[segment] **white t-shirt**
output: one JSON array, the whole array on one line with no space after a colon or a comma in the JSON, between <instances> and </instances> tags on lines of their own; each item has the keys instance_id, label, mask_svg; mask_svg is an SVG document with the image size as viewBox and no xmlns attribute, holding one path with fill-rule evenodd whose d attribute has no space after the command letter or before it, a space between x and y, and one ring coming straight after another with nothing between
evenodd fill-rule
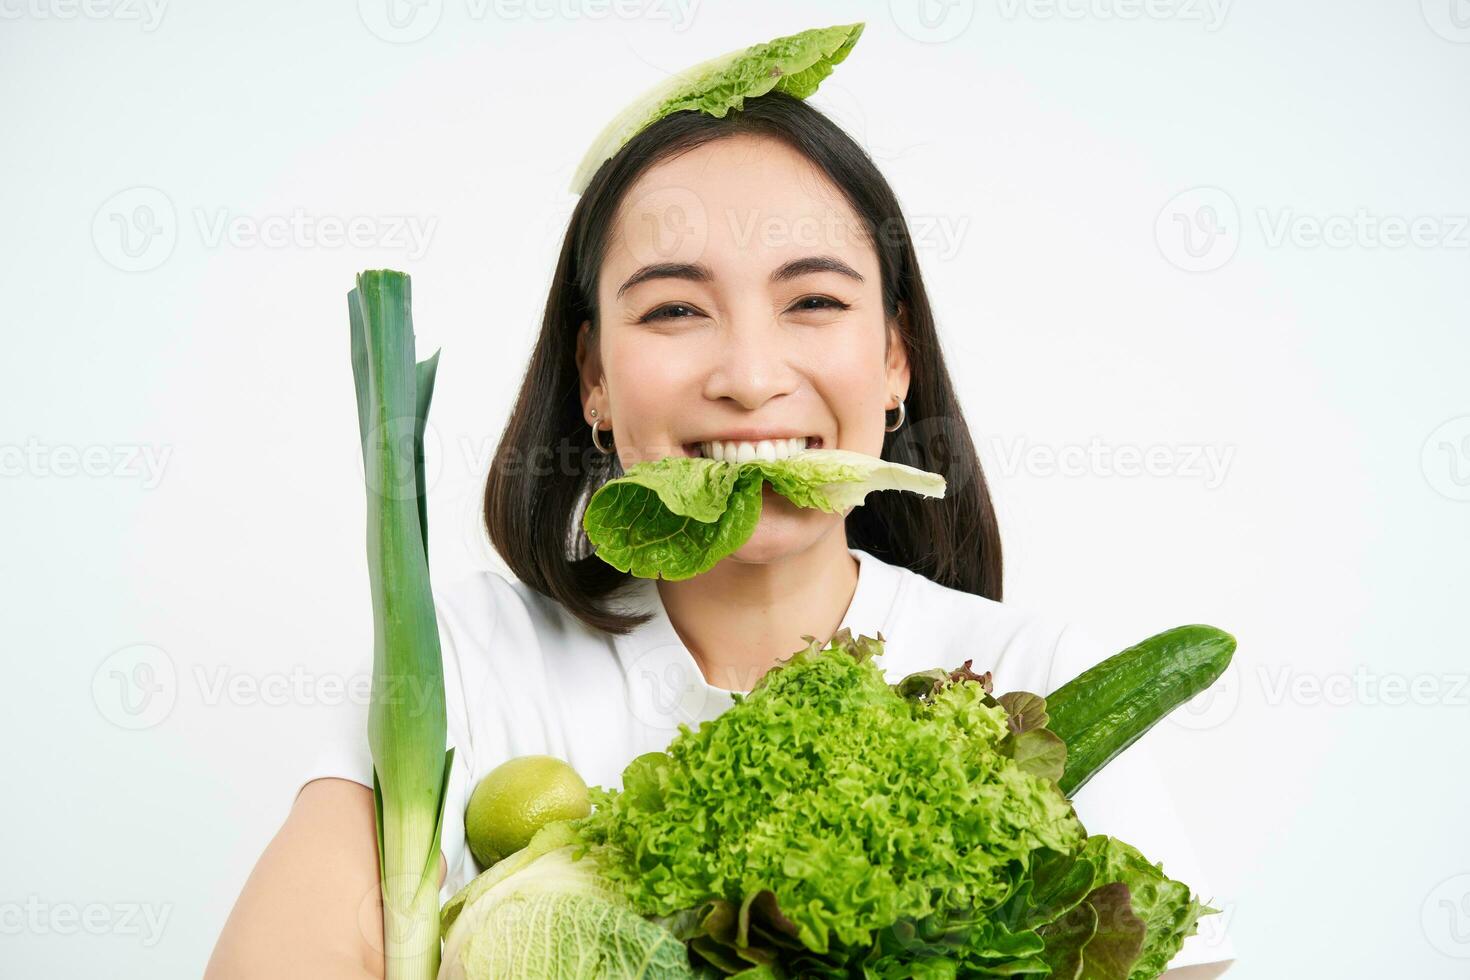
<instances>
[{"instance_id":1,"label":"white t-shirt","mask_svg":"<svg viewBox=\"0 0 1470 980\"><path fill-rule=\"evenodd\" d=\"M434 589L444 666L449 744L455 748L441 844L448 868L441 895L446 900L482 870L465 844L463 816L471 791L488 771L516 755L548 754L569 762L588 784L620 789L622 769L637 755L665 748L683 722L695 727L731 706L731 691L711 686L672 626L654 580L634 578L612 595L621 611L654 613L647 623L623 637L589 628L555 601L495 571L487 569ZM841 624L855 635L884 636L884 653L876 659L891 684L909 673L936 667L953 668L970 659L976 672L992 671L996 691L1027 690L1044 695L1109 654L1075 627L1052 624L984 597L945 587L904 567L882 561L861 549L848 549L859 562L858 586ZM1073 804L1088 833L1108 833L1132 844L1208 901L1212 896L1145 742L1137 743L1078 792ZM359 722L321 748L300 782L333 775L372 786L372 768L363 706ZM1235 955L1222 931L1202 925L1201 934L1189 939L1170 967L1227 960Z\"/></svg>"}]
</instances>

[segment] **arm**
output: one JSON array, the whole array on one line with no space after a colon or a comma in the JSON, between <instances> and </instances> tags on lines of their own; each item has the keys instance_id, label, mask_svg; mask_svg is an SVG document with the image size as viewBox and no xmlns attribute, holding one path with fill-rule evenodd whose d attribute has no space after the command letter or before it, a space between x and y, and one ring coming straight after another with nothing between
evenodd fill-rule
<instances>
[{"instance_id":1,"label":"arm","mask_svg":"<svg viewBox=\"0 0 1470 980\"><path fill-rule=\"evenodd\" d=\"M205 972L205 980L243 980L247 978L334 980L360 980L383 977L382 922L373 795L369 788L347 780L326 777L305 784L284 824L266 848L249 877L223 929ZM446 865L440 856L440 882Z\"/></svg>"}]
</instances>

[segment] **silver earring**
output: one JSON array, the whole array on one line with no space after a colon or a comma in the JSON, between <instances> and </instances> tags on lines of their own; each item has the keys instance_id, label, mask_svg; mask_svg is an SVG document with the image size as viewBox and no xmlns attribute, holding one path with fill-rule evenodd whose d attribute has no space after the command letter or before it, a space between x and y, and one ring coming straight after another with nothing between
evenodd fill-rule
<instances>
[{"instance_id":1,"label":"silver earring","mask_svg":"<svg viewBox=\"0 0 1470 980\"><path fill-rule=\"evenodd\" d=\"M906 411L904 402L901 398L897 407L899 414L898 420L890 427L885 425L884 432L894 432L903 425L906 418Z\"/></svg>"},{"instance_id":2,"label":"silver earring","mask_svg":"<svg viewBox=\"0 0 1470 980\"><path fill-rule=\"evenodd\" d=\"M599 437L600 428L596 419L599 412L595 409L591 409L590 414L594 420L591 424L591 437L594 444L599 451L605 455L612 454L614 450L603 446Z\"/></svg>"}]
</instances>

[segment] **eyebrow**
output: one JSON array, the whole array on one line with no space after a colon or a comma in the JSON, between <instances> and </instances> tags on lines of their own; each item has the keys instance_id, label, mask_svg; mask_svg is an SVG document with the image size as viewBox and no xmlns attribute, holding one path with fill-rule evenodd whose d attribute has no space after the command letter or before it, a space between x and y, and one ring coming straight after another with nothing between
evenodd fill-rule
<instances>
[{"instance_id":1,"label":"eyebrow","mask_svg":"<svg viewBox=\"0 0 1470 980\"><path fill-rule=\"evenodd\" d=\"M704 283L712 281L714 277L709 267L701 263L657 263L644 266L635 271L617 290L617 299L634 286L651 280L669 278ZM846 263L830 255L803 257L786 262L771 273L769 280L774 284L786 282L810 274L822 272L833 272L846 276L859 283L865 282L864 277Z\"/></svg>"}]
</instances>

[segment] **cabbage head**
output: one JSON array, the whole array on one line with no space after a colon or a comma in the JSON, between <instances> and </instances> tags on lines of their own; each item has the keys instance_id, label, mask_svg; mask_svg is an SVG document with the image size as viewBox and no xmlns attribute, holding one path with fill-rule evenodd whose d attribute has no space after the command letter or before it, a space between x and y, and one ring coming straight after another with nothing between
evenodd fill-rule
<instances>
[{"instance_id":1,"label":"cabbage head","mask_svg":"<svg viewBox=\"0 0 1470 980\"><path fill-rule=\"evenodd\" d=\"M592 857L572 858L575 834L567 821L543 827L525 848L501 860L468 884L445 907L441 916L445 945L438 980L543 980L553 977L569 980L693 980L703 975L692 968L685 944L663 926L643 918L628 907L619 890L600 874Z\"/></svg>"}]
</instances>

